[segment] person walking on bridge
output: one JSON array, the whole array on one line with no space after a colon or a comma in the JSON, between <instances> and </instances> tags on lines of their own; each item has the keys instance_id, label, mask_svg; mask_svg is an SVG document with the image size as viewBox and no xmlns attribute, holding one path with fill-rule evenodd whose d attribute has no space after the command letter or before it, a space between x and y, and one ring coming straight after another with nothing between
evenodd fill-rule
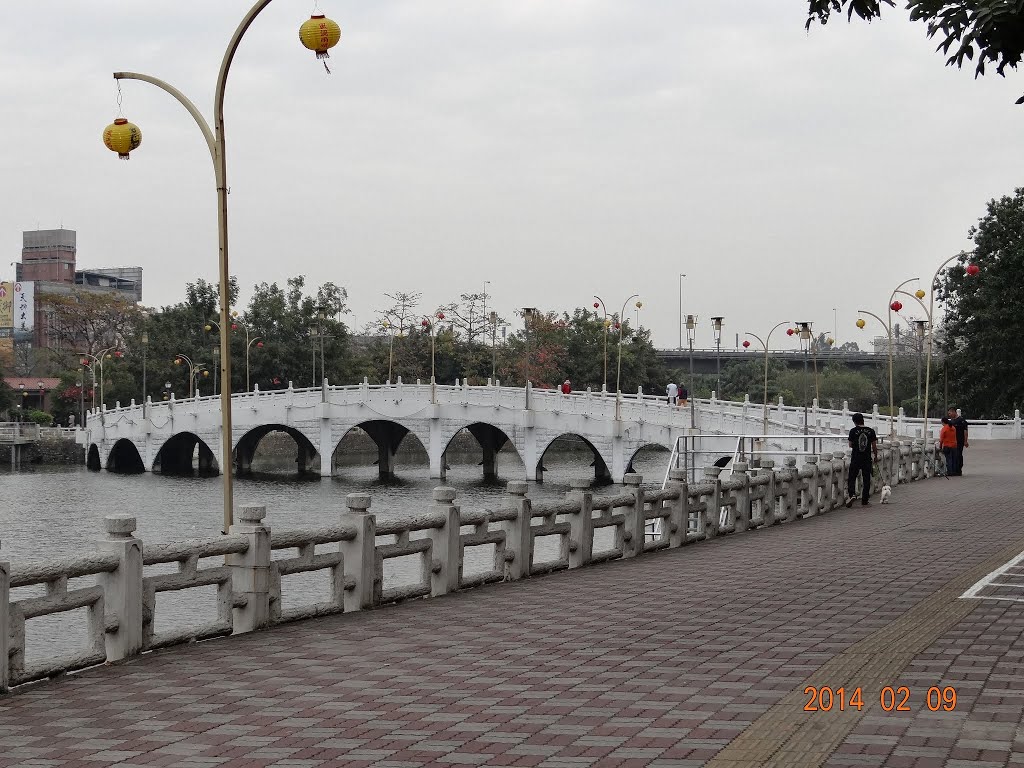
<instances>
[{"instance_id":1,"label":"person walking on bridge","mask_svg":"<svg viewBox=\"0 0 1024 768\"><path fill-rule=\"evenodd\" d=\"M669 382L666 388L667 401L669 405L677 405L678 389L675 383Z\"/></svg>"},{"instance_id":2,"label":"person walking on bridge","mask_svg":"<svg viewBox=\"0 0 1024 768\"><path fill-rule=\"evenodd\" d=\"M953 471L949 473L954 476L961 476L964 462L963 453L964 448L969 447L968 436L968 422L963 417L959 409L949 408L947 412L947 418L950 425L954 428L956 435L956 448L954 458L954 464Z\"/></svg>"},{"instance_id":3,"label":"person walking on bridge","mask_svg":"<svg viewBox=\"0 0 1024 768\"><path fill-rule=\"evenodd\" d=\"M862 479L862 506L869 506L870 487L873 462L878 462L877 441L877 436L874 430L864 425L864 416L860 413L855 413L852 417L855 427L849 432L849 444L852 450L848 479L848 490L845 506L848 508L852 506L856 497L856 481L859 473Z\"/></svg>"}]
</instances>

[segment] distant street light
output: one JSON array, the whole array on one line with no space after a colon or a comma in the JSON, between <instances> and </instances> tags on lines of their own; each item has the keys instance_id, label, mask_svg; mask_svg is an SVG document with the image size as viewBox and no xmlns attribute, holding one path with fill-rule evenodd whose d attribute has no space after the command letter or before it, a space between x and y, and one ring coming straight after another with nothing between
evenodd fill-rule
<instances>
[{"instance_id":1,"label":"distant street light","mask_svg":"<svg viewBox=\"0 0 1024 768\"><path fill-rule=\"evenodd\" d=\"M785 325L790 325L786 320L775 325L768 333L764 339L757 335L749 332L745 334L756 339L762 344L764 351L764 376L763 399L763 429L762 434L768 435L768 385L769 363L769 345L772 334L779 328ZM750 342L744 341L744 347L748 346Z\"/></svg>"},{"instance_id":2,"label":"distant street light","mask_svg":"<svg viewBox=\"0 0 1024 768\"><path fill-rule=\"evenodd\" d=\"M720 371L720 357L721 339L724 317L719 316L711 318L713 327L716 349L716 395L720 400L722 396L721 388Z\"/></svg>"}]
</instances>

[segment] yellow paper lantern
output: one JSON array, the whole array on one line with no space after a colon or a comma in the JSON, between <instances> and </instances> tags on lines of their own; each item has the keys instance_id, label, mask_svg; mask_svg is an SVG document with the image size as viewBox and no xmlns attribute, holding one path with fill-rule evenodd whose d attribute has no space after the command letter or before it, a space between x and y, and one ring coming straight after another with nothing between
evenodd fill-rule
<instances>
[{"instance_id":1,"label":"yellow paper lantern","mask_svg":"<svg viewBox=\"0 0 1024 768\"><path fill-rule=\"evenodd\" d=\"M858 319L856 322L856 326L861 329L865 328L866 323L864 319Z\"/></svg>"},{"instance_id":2,"label":"yellow paper lantern","mask_svg":"<svg viewBox=\"0 0 1024 768\"><path fill-rule=\"evenodd\" d=\"M915 293L915 295L918 299L922 299L926 296L926 292L922 289L918 289Z\"/></svg>"},{"instance_id":3,"label":"yellow paper lantern","mask_svg":"<svg viewBox=\"0 0 1024 768\"><path fill-rule=\"evenodd\" d=\"M341 40L341 30L338 24L322 15L314 15L300 26L299 35L300 40L304 47L315 52L318 59L324 59L329 57L328 50L333 47Z\"/></svg>"},{"instance_id":4,"label":"yellow paper lantern","mask_svg":"<svg viewBox=\"0 0 1024 768\"><path fill-rule=\"evenodd\" d=\"M138 148L141 144L142 138L141 130L134 124L122 117L115 119L113 123L107 126L103 132L103 142L107 148L118 153L119 158L127 160L131 151Z\"/></svg>"}]
</instances>

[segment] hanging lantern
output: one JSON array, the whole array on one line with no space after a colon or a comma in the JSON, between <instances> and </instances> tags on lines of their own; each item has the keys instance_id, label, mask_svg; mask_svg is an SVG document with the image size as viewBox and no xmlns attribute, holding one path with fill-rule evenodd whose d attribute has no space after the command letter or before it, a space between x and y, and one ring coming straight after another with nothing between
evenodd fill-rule
<instances>
[{"instance_id":1,"label":"hanging lantern","mask_svg":"<svg viewBox=\"0 0 1024 768\"><path fill-rule=\"evenodd\" d=\"M864 319L861 318L856 321L856 325L859 329L863 329L865 327L866 323Z\"/></svg>"},{"instance_id":2,"label":"hanging lantern","mask_svg":"<svg viewBox=\"0 0 1024 768\"><path fill-rule=\"evenodd\" d=\"M835 341L833 338L830 337L826 339L826 343L830 346L834 345Z\"/></svg>"},{"instance_id":3,"label":"hanging lantern","mask_svg":"<svg viewBox=\"0 0 1024 768\"><path fill-rule=\"evenodd\" d=\"M601 306L600 305L597 301L593 305L594 308L597 309Z\"/></svg>"},{"instance_id":4,"label":"hanging lantern","mask_svg":"<svg viewBox=\"0 0 1024 768\"><path fill-rule=\"evenodd\" d=\"M208 324L204 326L204 330L209 333L212 329L212 325Z\"/></svg>"},{"instance_id":5,"label":"hanging lantern","mask_svg":"<svg viewBox=\"0 0 1024 768\"><path fill-rule=\"evenodd\" d=\"M426 318L421 321L421 325L425 328L429 327L429 322Z\"/></svg>"},{"instance_id":6,"label":"hanging lantern","mask_svg":"<svg viewBox=\"0 0 1024 768\"><path fill-rule=\"evenodd\" d=\"M750 347L750 343L749 340L744 340L742 343L742 345L745 349Z\"/></svg>"},{"instance_id":7,"label":"hanging lantern","mask_svg":"<svg viewBox=\"0 0 1024 768\"><path fill-rule=\"evenodd\" d=\"M890 304L890 309L896 312L899 312L903 306L902 304L898 299Z\"/></svg>"},{"instance_id":8,"label":"hanging lantern","mask_svg":"<svg viewBox=\"0 0 1024 768\"><path fill-rule=\"evenodd\" d=\"M202 376L205 378L209 376L209 371L207 370L203 370L202 372Z\"/></svg>"},{"instance_id":9,"label":"hanging lantern","mask_svg":"<svg viewBox=\"0 0 1024 768\"><path fill-rule=\"evenodd\" d=\"M257 342L256 346L258 349L262 349L264 347L264 343L261 341L259 342Z\"/></svg>"},{"instance_id":10,"label":"hanging lantern","mask_svg":"<svg viewBox=\"0 0 1024 768\"><path fill-rule=\"evenodd\" d=\"M142 139L141 130L135 125L129 122L122 117L114 120L112 124L105 128L102 135L105 146L109 149L118 153L119 158L127 160L131 151L138 148L141 144Z\"/></svg>"},{"instance_id":11,"label":"hanging lantern","mask_svg":"<svg viewBox=\"0 0 1024 768\"><path fill-rule=\"evenodd\" d=\"M637 309L641 309L643 305L641 301L637 301L635 305L635 306Z\"/></svg>"},{"instance_id":12,"label":"hanging lantern","mask_svg":"<svg viewBox=\"0 0 1024 768\"><path fill-rule=\"evenodd\" d=\"M437 315L437 319L440 320L444 320L445 316L443 312L438 312Z\"/></svg>"},{"instance_id":13,"label":"hanging lantern","mask_svg":"<svg viewBox=\"0 0 1024 768\"><path fill-rule=\"evenodd\" d=\"M614 329L618 331L621 327L620 323L618 322L617 321L614 325Z\"/></svg>"},{"instance_id":14,"label":"hanging lantern","mask_svg":"<svg viewBox=\"0 0 1024 768\"><path fill-rule=\"evenodd\" d=\"M181 360L180 358L176 358L174 361L175 366L176 365L180 365L182 361Z\"/></svg>"},{"instance_id":15,"label":"hanging lantern","mask_svg":"<svg viewBox=\"0 0 1024 768\"><path fill-rule=\"evenodd\" d=\"M975 264L971 264L967 266L966 271L967 275L972 276L976 276L980 271L980 267Z\"/></svg>"},{"instance_id":16,"label":"hanging lantern","mask_svg":"<svg viewBox=\"0 0 1024 768\"><path fill-rule=\"evenodd\" d=\"M300 26L299 37L303 46L310 50L315 51L317 59L325 59L329 57L328 50L333 47L341 40L341 29L337 23L321 14L312 16ZM329 69L324 61L325 69L330 73Z\"/></svg>"},{"instance_id":17,"label":"hanging lantern","mask_svg":"<svg viewBox=\"0 0 1024 768\"><path fill-rule=\"evenodd\" d=\"M915 293L916 298L921 299L922 299L926 296L926 292L922 289L918 289Z\"/></svg>"},{"instance_id":18,"label":"hanging lantern","mask_svg":"<svg viewBox=\"0 0 1024 768\"><path fill-rule=\"evenodd\" d=\"M796 331L792 328L788 328L786 332L788 336L793 336Z\"/></svg>"}]
</instances>

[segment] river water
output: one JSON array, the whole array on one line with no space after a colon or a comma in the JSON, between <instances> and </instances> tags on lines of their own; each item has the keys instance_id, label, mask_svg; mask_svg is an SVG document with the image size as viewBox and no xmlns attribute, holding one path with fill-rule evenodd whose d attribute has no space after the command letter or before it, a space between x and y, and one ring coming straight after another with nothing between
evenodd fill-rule
<instances>
[{"instance_id":1,"label":"river water","mask_svg":"<svg viewBox=\"0 0 1024 768\"><path fill-rule=\"evenodd\" d=\"M16 473L0 472L0 558L16 563L92 551L94 541L103 537L103 516L129 513L137 518L136 537L150 543L219 536L222 516L222 485L219 477L174 477L157 474L126 475L89 471L82 467L35 467ZM345 494L362 491L371 495L371 511L381 518L423 511L432 503L432 490L443 482L429 478L426 462L396 465L397 481L379 480L373 454L366 453L364 464L337 468L337 477L300 479L286 473L295 462L281 461L280 473L270 472L235 480L235 505L260 504L268 508L266 523L275 530L331 525L345 510ZM456 502L465 510L509 506L511 499L504 488L506 480L524 478L523 465L514 452L498 452L498 482L483 482L478 453L449 455L446 486L457 490ZM26 623L26 660L30 662L84 647L85 641L85 609L31 620ZM198 625L215 618L215 587L205 587L158 595L155 625L158 632ZM536 501L563 498L573 477L593 477L590 452L571 451L546 453L544 483L530 483L528 495ZM283 600L288 607L325 600L328 592L326 571L286 577ZM634 459L634 470L644 475L645 485L660 486L668 458L666 452L644 451ZM385 561L385 588L419 580L419 567L410 557ZM494 549L482 547L467 553L466 574L490 570ZM12 599L45 593L41 588L12 590ZM146 575L176 571L174 564L146 568ZM602 495L621 492L620 486L609 485L595 490ZM595 536L595 549L611 545L599 536ZM292 556L294 550L273 553L275 557ZM71 587L94 583L88 576Z\"/></svg>"}]
</instances>

